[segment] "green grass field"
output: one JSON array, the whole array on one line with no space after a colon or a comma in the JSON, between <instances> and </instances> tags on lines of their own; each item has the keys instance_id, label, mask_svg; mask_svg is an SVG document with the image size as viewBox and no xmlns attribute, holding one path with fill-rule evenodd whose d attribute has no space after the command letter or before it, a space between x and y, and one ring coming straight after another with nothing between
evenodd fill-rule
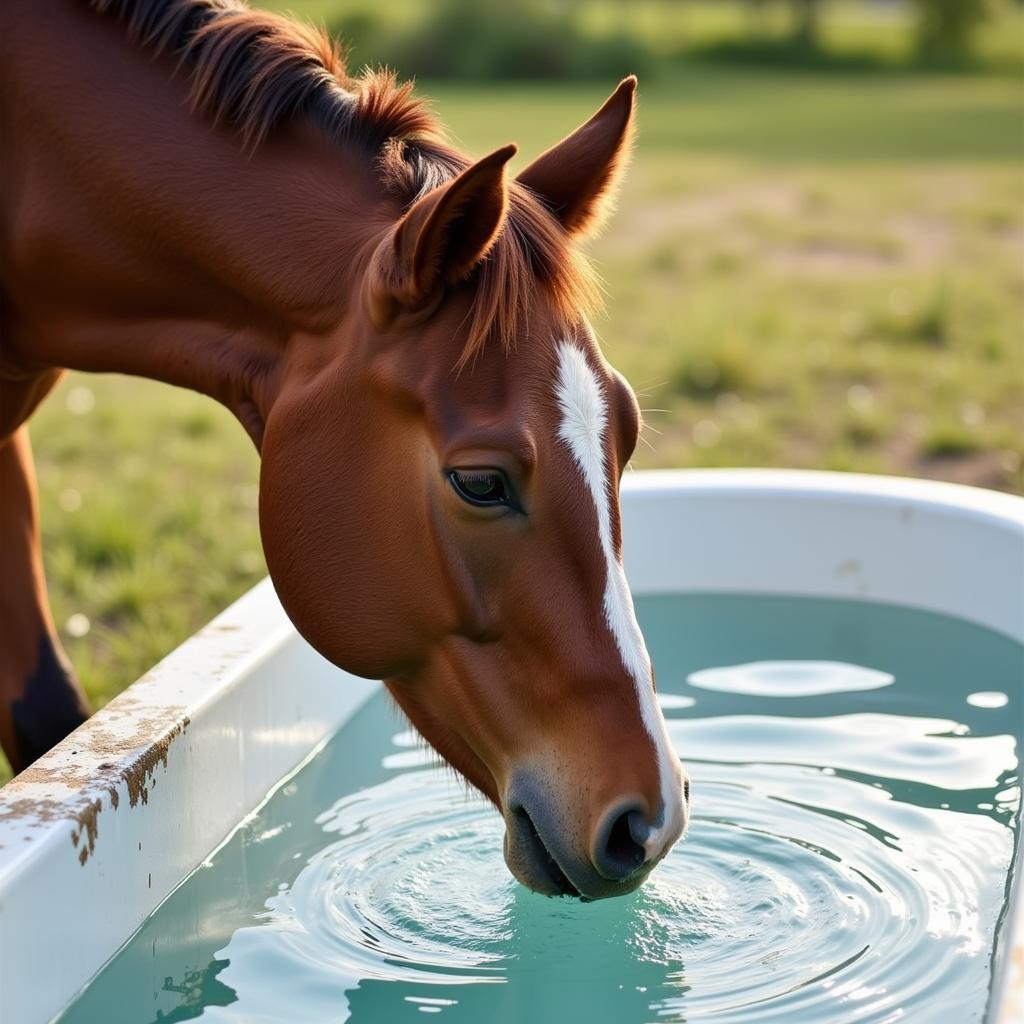
<instances>
[{"instance_id":1,"label":"green grass field","mask_svg":"<svg viewBox=\"0 0 1024 1024\"><path fill-rule=\"evenodd\" d=\"M610 359L626 373L640 394L648 426L635 466L794 466L929 476L1024 493L1024 127L1020 79L1012 77L758 72L695 64L641 87L638 147L615 221L592 249L609 293L607 313L595 322ZM203 398L148 382L71 374L31 424L39 471L47 566L56 621L94 705L102 705L264 573L256 522L258 458L230 415ZM525 161L593 112L614 82L603 85L421 85L465 148L476 155L514 138Z\"/></svg>"}]
</instances>

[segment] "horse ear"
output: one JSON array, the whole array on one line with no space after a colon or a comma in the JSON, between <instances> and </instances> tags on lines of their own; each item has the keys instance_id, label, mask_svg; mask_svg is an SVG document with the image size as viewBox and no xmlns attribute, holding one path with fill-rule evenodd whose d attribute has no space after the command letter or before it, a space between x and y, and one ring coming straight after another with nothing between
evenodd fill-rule
<instances>
[{"instance_id":1,"label":"horse ear","mask_svg":"<svg viewBox=\"0 0 1024 1024\"><path fill-rule=\"evenodd\" d=\"M381 321L387 320L396 306L413 309L423 306L438 289L464 279L487 254L504 223L508 202L508 191L504 176L504 166L517 150L513 144L497 150L468 168L452 181L434 189L416 201L391 232L378 250L373 303Z\"/></svg>"},{"instance_id":2,"label":"horse ear","mask_svg":"<svg viewBox=\"0 0 1024 1024\"><path fill-rule=\"evenodd\" d=\"M634 75L623 80L595 115L556 145L545 152L518 175L518 181L533 191L551 210L570 234L594 233L603 225L619 177L628 157L632 132L634 97L637 81Z\"/></svg>"}]
</instances>

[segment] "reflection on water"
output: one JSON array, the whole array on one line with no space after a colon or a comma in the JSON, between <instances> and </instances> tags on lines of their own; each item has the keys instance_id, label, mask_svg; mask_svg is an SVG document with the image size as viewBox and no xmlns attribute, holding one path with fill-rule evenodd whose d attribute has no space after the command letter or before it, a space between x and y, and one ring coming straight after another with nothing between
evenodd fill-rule
<instances>
[{"instance_id":1,"label":"reflection on water","mask_svg":"<svg viewBox=\"0 0 1024 1024\"><path fill-rule=\"evenodd\" d=\"M534 896L512 880L501 859L502 823L494 811L450 781L381 699L375 699L166 902L61 1020L118 1021L367 1022L413 1020L424 1012L452 1022L641 1021L790 1022L981 1021L1018 823L1018 766L1024 650L983 630L921 613L836 602L727 597L664 597L638 603L658 671L670 734L691 772L695 802L690 833L635 895L593 904Z\"/></svg>"},{"instance_id":2,"label":"reflection on water","mask_svg":"<svg viewBox=\"0 0 1024 1024\"><path fill-rule=\"evenodd\" d=\"M891 684L895 680L891 674L841 662L803 660L799 661L766 661L740 665L718 666L690 673L687 682L693 687L758 696L801 697L875 689Z\"/></svg>"}]
</instances>

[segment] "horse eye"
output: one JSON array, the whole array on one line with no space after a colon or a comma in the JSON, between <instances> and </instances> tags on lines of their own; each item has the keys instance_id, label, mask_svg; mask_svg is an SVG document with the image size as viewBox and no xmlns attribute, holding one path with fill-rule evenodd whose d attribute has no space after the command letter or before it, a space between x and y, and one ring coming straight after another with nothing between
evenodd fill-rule
<instances>
[{"instance_id":1,"label":"horse eye","mask_svg":"<svg viewBox=\"0 0 1024 1024\"><path fill-rule=\"evenodd\" d=\"M490 470L449 470L448 477L451 485L460 498L469 504L480 507L490 507L504 505L513 507L505 477L501 472Z\"/></svg>"}]
</instances>

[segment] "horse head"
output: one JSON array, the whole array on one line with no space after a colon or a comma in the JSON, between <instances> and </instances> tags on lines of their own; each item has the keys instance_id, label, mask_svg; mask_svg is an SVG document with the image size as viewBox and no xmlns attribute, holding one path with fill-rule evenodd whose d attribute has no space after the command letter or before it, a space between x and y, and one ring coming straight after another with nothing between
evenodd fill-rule
<instances>
[{"instance_id":1,"label":"horse head","mask_svg":"<svg viewBox=\"0 0 1024 1024\"><path fill-rule=\"evenodd\" d=\"M376 211L358 273L358 297L332 335L296 346L262 440L261 523L268 564L284 606L305 638L335 663L362 676L381 678L413 724L446 760L498 807L506 823L505 859L514 875L533 890L598 898L633 890L681 835L687 819L688 787L656 701L652 669L621 563L619 480L637 441L641 419L634 393L603 357L578 298L586 291L573 244L601 221L629 146L635 82L627 78L595 116L527 167L512 183L504 175L511 145L471 165L446 151L406 153L397 160L420 175L412 200Z\"/></svg>"}]
</instances>

